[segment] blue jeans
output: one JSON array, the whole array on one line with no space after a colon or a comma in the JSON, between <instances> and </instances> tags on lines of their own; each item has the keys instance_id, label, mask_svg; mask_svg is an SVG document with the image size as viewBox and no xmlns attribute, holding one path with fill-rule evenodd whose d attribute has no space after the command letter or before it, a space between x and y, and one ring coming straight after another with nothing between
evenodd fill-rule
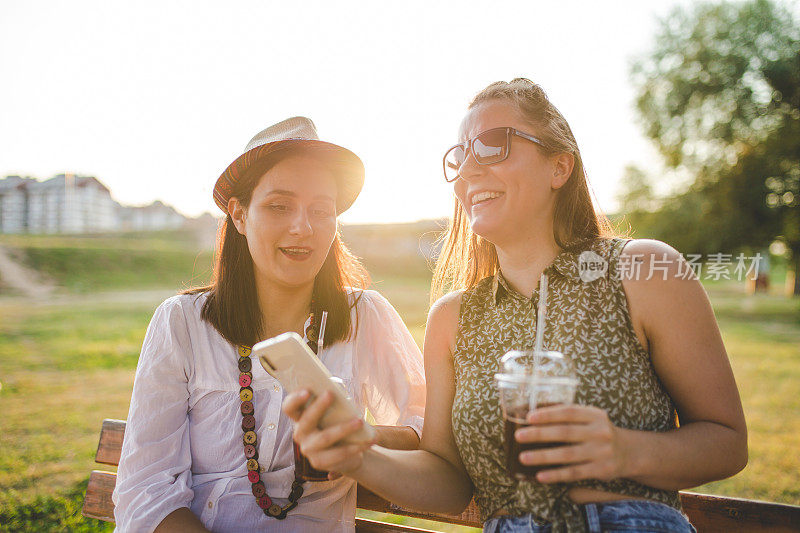
<instances>
[{"instance_id":1,"label":"blue jeans","mask_svg":"<svg viewBox=\"0 0 800 533\"><path fill-rule=\"evenodd\" d=\"M582 505L589 533L621 532L634 533L696 533L695 529L684 515L670 506L657 502L637 500L624 500L605 503L593 503ZM485 521L483 529L483 533L551 533L551 524L536 522L530 514L523 516L502 516Z\"/></svg>"}]
</instances>

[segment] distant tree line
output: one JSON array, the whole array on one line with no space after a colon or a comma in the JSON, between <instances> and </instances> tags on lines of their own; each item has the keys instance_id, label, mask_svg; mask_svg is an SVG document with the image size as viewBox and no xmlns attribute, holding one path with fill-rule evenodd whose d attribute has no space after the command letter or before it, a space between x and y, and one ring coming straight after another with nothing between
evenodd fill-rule
<instances>
[{"instance_id":1,"label":"distant tree line","mask_svg":"<svg viewBox=\"0 0 800 533\"><path fill-rule=\"evenodd\" d=\"M653 193L657 178L649 170L630 166L623 177L621 208L636 235L662 239L684 252L707 253L763 250L776 240L782 240L789 249L796 274L795 294L800 294L800 26L795 16L786 6L767 0L752 0L743 2L704 3L688 8L677 8L660 22L653 49L634 63L630 73L637 93L636 107L647 136L654 141L667 166L693 178L687 189L664 197Z\"/></svg>"}]
</instances>

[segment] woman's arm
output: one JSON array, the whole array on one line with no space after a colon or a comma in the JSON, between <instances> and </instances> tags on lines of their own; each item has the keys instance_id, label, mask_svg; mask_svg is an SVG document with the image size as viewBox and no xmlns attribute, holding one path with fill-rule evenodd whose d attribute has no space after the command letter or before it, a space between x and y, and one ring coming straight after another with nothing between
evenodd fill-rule
<instances>
[{"instance_id":1,"label":"woman's arm","mask_svg":"<svg viewBox=\"0 0 800 533\"><path fill-rule=\"evenodd\" d=\"M375 426L377 437L376 445L389 449L402 450L414 450L419 449L420 439L415 430L408 426Z\"/></svg>"},{"instance_id":2,"label":"woman's arm","mask_svg":"<svg viewBox=\"0 0 800 533\"><path fill-rule=\"evenodd\" d=\"M747 462L747 430L739 393L715 317L706 293L698 279L680 279L679 273L690 268L676 251L664 243L648 240L638 240L630 243L624 252L633 258L639 253L644 257L643 272L649 272L651 261L667 258L669 266L665 281L658 272L648 281L645 276L623 282L633 319L643 326L655 371L677 408L681 427L673 431L642 437L641 432L626 432L627 448L631 451L628 477L652 486L673 489L685 488L732 476L743 469Z\"/></svg>"},{"instance_id":3,"label":"woman's arm","mask_svg":"<svg viewBox=\"0 0 800 533\"><path fill-rule=\"evenodd\" d=\"M322 430L317 429L319 418L332 401L331 397L324 395L316 400L303 412L302 407L308 397L308 392L288 395L283 408L296 422L294 437L315 468L342 472L355 479L383 497L399 505L424 511L458 513L466 507L472 495L472 485L462 463L453 438L450 415L455 389L452 352L457 326L461 295L454 293L440 299L430 311L426 330L424 352L427 393L424 428L419 450L412 451L390 450L378 446L340 445L335 444L360 426L356 421Z\"/></svg>"},{"instance_id":4,"label":"woman's arm","mask_svg":"<svg viewBox=\"0 0 800 533\"><path fill-rule=\"evenodd\" d=\"M193 361L188 350L191 345L186 316L179 296L166 301L156 310L146 333L137 367L127 424L119 464L115 489L112 496L117 527L122 531L152 530L177 509L188 508L193 499L188 411L189 377L193 371Z\"/></svg>"},{"instance_id":5,"label":"woman's arm","mask_svg":"<svg viewBox=\"0 0 800 533\"><path fill-rule=\"evenodd\" d=\"M675 404L679 415L680 427L666 432L637 431L615 427L602 409L583 406L553 407L536 411L528 418L534 424L554 424L521 430L517 434L521 441L566 441L573 445L539 452L525 452L520 459L527 464L575 463L568 467L541 472L537 478L543 482L567 481L591 478L603 479L628 478L656 488L677 490L732 476L743 468L747 461L747 432L739 394L713 312L705 292L697 279L681 279L679 274L689 268L674 249L659 241L637 240L630 243L623 252L623 259L642 261L640 275L623 280L631 317L641 343L649 350L656 373ZM666 276L658 270L648 279L652 261L659 261L659 267L666 258L668 265Z\"/></svg>"}]
</instances>

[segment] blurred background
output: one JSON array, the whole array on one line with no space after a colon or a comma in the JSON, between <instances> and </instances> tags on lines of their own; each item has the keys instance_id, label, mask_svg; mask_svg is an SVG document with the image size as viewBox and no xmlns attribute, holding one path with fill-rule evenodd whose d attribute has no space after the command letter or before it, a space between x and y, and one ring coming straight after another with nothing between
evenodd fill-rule
<instances>
[{"instance_id":1,"label":"blurred background","mask_svg":"<svg viewBox=\"0 0 800 533\"><path fill-rule=\"evenodd\" d=\"M769 0L710 2L624 0L613 4L582 1L552 3L463 1L458 3L286 2L141 2L124 6L100 2L0 2L0 329L0 531L100 531L114 528L79 515L102 419L126 417L140 345L155 306L178 290L210 280L219 213L210 198L214 181L257 131L292 115L310 116L323 138L350 148L363 158L368 172L364 192L342 219L343 239L369 268L375 286L396 306L418 343L422 341L437 239L452 208L452 192L441 176L441 156L457 139L458 126L471 97L490 82L522 76L540 83L571 124L583 153L598 208L608 214L621 235L665 240L691 259L711 298L741 392L750 432L750 463L734 478L697 488L699 492L800 504L800 463L796 453L800 431L800 143L800 8L796 2Z\"/></svg>"}]
</instances>

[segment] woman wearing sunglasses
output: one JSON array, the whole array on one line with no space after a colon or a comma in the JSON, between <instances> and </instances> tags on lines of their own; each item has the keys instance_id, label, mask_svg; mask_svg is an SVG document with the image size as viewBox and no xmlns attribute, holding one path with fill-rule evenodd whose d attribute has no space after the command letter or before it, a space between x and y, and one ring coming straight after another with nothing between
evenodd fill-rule
<instances>
[{"instance_id":1,"label":"woman wearing sunglasses","mask_svg":"<svg viewBox=\"0 0 800 533\"><path fill-rule=\"evenodd\" d=\"M353 531L356 495L355 482L310 469L292 441L292 422L280 411L284 390L249 353L253 343L291 330L303 336L334 376L341 378L358 407L368 409L377 423L377 443L390 448L416 449L423 415L425 390L421 353L395 310L379 293L363 289L369 280L364 269L339 238L337 216L351 206L361 189L365 173L361 160L347 149L318 140L312 121L297 116L263 130L251 140L243 154L227 167L214 188L214 200L227 217L222 225L214 283L166 300L156 311L147 332L138 365L114 494L116 524L119 531L202 531L239 532Z\"/></svg>"},{"instance_id":2,"label":"woman wearing sunglasses","mask_svg":"<svg viewBox=\"0 0 800 533\"><path fill-rule=\"evenodd\" d=\"M460 141L444 157L445 179L453 184L456 205L432 283L434 297L446 286L454 290L436 301L429 314L424 349L428 394L424 430L419 451L399 452L376 448L350 456L326 436L336 430L314 431L319 406L301 413L299 398L287 398L284 409L298 421L296 437L314 465L344 472L396 504L420 510L459 513L473 495L489 531L692 531L692 527L680 511L679 490L730 476L742 469L747 461L746 428L739 395L714 316L703 288L676 250L658 241L612 238L605 218L593 209L581 155L570 127L539 86L524 78L490 85L475 97L460 127ZM532 480L517 480L506 473L502 414L493 377L506 350L533 346L539 280L543 272L549 281L549 310L544 330L544 346L570 355L580 382L575 405L542 408L528 414L529 426L513 434L520 443L564 443L556 447L520 453L521 464L545 466ZM583 276L582 260L606 266L601 275Z\"/></svg>"}]
</instances>

